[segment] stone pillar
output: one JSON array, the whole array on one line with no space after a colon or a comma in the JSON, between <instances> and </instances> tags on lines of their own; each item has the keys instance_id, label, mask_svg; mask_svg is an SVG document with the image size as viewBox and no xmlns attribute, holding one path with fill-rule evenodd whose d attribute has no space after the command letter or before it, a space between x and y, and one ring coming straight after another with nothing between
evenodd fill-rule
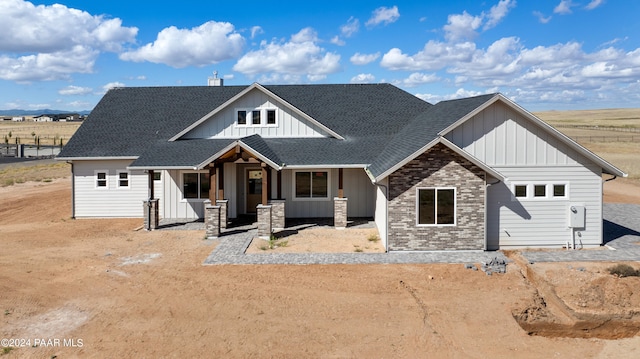
<instances>
[{"instance_id":1,"label":"stone pillar","mask_svg":"<svg viewBox=\"0 0 640 359\"><path fill-rule=\"evenodd\" d=\"M228 200L217 200L216 203L220 208L220 227L221 229L225 229L227 228L228 220Z\"/></svg>"},{"instance_id":2,"label":"stone pillar","mask_svg":"<svg viewBox=\"0 0 640 359\"><path fill-rule=\"evenodd\" d=\"M268 202L272 207L272 230L276 231L285 229L285 204L286 200L282 199L275 199Z\"/></svg>"},{"instance_id":3,"label":"stone pillar","mask_svg":"<svg viewBox=\"0 0 640 359\"><path fill-rule=\"evenodd\" d=\"M334 200L334 227L337 229L345 229L347 225L347 198L343 198L335 197Z\"/></svg>"},{"instance_id":4,"label":"stone pillar","mask_svg":"<svg viewBox=\"0 0 640 359\"><path fill-rule=\"evenodd\" d=\"M214 239L219 237L220 233L220 217L221 207L216 205L211 205L211 203L208 199L204 201L205 213L205 223L206 235L207 239Z\"/></svg>"},{"instance_id":5,"label":"stone pillar","mask_svg":"<svg viewBox=\"0 0 640 359\"><path fill-rule=\"evenodd\" d=\"M149 200L144 200L143 203L144 228L147 230L154 230L158 228L159 224L159 212L158 199L153 199Z\"/></svg>"},{"instance_id":6,"label":"stone pillar","mask_svg":"<svg viewBox=\"0 0 640 359\"><path fill-rule=\"evenodd\" d=\"M256 207L257 211L258 236L263 239L270 239L272 232L272 205L263 205L261 204Z\"/></svg>"}]
</instances>

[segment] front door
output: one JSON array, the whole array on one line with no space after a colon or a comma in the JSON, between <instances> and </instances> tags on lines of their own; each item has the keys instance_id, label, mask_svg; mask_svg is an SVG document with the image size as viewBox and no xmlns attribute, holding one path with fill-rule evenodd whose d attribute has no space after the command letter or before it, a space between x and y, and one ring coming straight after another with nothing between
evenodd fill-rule
<instances>
[{"instance_id":1,"label":"front door","mask_svg":"<svg viewBox=\"0 0 640 359\"><path fill-rule=\"evenodd\" d=\"M257 205L261 203L262 197L262 169L249 169L247 172L247 194L246 213L256 213L256 209Z\"/></svg>"}]
</instances>

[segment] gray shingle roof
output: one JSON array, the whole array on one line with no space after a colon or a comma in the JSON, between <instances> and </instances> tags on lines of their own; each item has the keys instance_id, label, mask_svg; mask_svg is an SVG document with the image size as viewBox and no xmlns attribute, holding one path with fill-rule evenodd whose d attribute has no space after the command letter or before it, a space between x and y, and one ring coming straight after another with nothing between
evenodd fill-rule
<instances>
[{"instance_id":1,"label":"gray shingle roof","mask_svg":"<svg viewBox=\"0 0 640 359\"><path fill-rule=\"evenodd\" d=\"M370 165L370 171L375 175L383 172L437 137L437 133L490 99L493 95L441 102L434 106L390 84L344 85L281 85L263 86L269 91L337 133L345 139L327 138L264 138L254 135L239 140L273 162L282 165ZM136 157L133 167L195 167L236 140L230 139L168 140L248 87L244 86L203 87L162 87L122 88L109 91L61 152L58 158Z\"/></svg>"}]
</instances>

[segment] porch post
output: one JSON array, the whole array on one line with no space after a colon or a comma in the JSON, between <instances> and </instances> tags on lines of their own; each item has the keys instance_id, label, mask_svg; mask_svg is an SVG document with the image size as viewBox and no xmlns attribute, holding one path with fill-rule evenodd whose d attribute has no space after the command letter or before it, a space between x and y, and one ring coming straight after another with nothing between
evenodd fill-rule
<instances>
[{"instance_id":1,"label":"porch post","mask_svg":"<svg viewBox=\"0 0 640 359\"><path fill-rule=\"evenodd\" d=\"M149 169L148 174L148 199L144 201L143 206L144 228L147 230L156 230L159 226L159 212L158 199L155 199L154 188L154 171Z\"/></svg>"},{"instance_id":2,"label":"porch post","mask_svg":"<svg viewBox=\"0 0 640 359\"><path fill-rule=\"evenodd\" d=\"M209 194L209 199L204 201L205 221L206 237L209 239L217 238L220 233L220 206L217 205L217 190L216 171L215 162L212 162L209 166L209 181L210 185Z\"/></svg>"},{"instance_id":3,"label":"porch post","mask_svg":"<svg viewBox=\"0 0 640 359\"><path fill-rule=\"evenodd\" d=\"M271 235L273 229L272 214L272 206L268 204L268 196L269 178L268 173L269 169L266 163L262 162L261 164L262 174L262 186L261 190L262 194L261 203L257 207L258 237L265 239L269 239Z\"/></svg>"},{"instance_id":4,"label":"porch post","mask_svg":"<svg viewBox=\"0 0 640 359\"><path fill-rule=\"evenodd\" d=\"M217 200L217 188L216 173L215 162L214 162L209 165L209 174L210 180L209 178L210 186L209 195L209 199L212 205L216 205L215 204Z\"/></svg>"},{"instance_id":5,"label":"porch post","mask_svg":"<svg viewBox=\"0 0 640 359\"><path fill-rule=\"evenodd\" d=\"M282 170L278 170L276 174L276 199L271 198L269 203L272 207L272 230L277 231L284 230L285 226L285 206L286 200L282 198L282 193L281 189L282 185Z\"/></svg>"},{"instance_id":6,"label":"porch post","mask_svg":"<svg viewBox=\"0 0 640 359\"><path fill-rule=\"evenodd\" d=\"M217 173L218 185L218 194L216 204L218 206L220 206L220 229L227 229L228 215L228 201L225 197L224 192L224 163L219 163L216 167L218 171Z\"/></svg>"},{"instance_id":7,"label":"porch post","mask_svg":"<svg viewBox=\"0 0 640 359\"><path fill-rule=\"evenodd\" d=\"M268 202L268 190L269 184L268 167L266 163L262 162L261 164L262 172L262 196L261 205L266 206Z\"/></svg>"},{"instance_id":8,"label":"porch post","mask_svg":"<svg viewBox=\"0 0 640 359\"><path fill-rule=\"evenodd\" d=\"M282 199L282 170L278 170L277 173L277 199Z\"/></svg>"},{"instance_id":9,"label":"porch post","mask_svg":"<svg viewBox=\"0 0 640 359\"><path fill-rule=\"evenodd\" d=\"M334 227L337 229L345 229L347 225L347 203L348 199L344 197L343 180L343 168L339 168L338 189L338 197L334 198Z\"/></svg>"}]
</instances>

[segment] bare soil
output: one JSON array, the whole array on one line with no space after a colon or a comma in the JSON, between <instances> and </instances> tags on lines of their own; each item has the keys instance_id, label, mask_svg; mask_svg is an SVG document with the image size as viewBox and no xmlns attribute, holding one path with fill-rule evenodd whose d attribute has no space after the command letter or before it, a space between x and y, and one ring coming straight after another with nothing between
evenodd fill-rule
<instances>
[{"instance_id":1,"label":"bare soil","mask_svg":"<svg viewBox=\"0 0 640 359\"><path fill-rule=\"evenodd\" d=\"M319 358L368 357L393 358L452 357L541 358L554 357L609 358L636 358L640 356L640 335L614 340L529 335L513 317L527 310L533 311L545 293L518 262L507 265L507 274L488 276L460 265L244 265L202 266L202 262L218 242L204 239L203 231L135 231L141 224L141 219L110 219L70 220L70 179L64 179L46 183L28 183L0 188L0 338L30 340L30 345L14 345L5 357L132 357ZM578 263L536 264L533 272L551 286L566 308L591 314L617 316L640 311L638 300L640 285L635 278L616 278L603 270L610 264ZM292 238L287 248L297 248ZM539 306L539 315L549 305Z\"/></svg>"}]
</instances>

